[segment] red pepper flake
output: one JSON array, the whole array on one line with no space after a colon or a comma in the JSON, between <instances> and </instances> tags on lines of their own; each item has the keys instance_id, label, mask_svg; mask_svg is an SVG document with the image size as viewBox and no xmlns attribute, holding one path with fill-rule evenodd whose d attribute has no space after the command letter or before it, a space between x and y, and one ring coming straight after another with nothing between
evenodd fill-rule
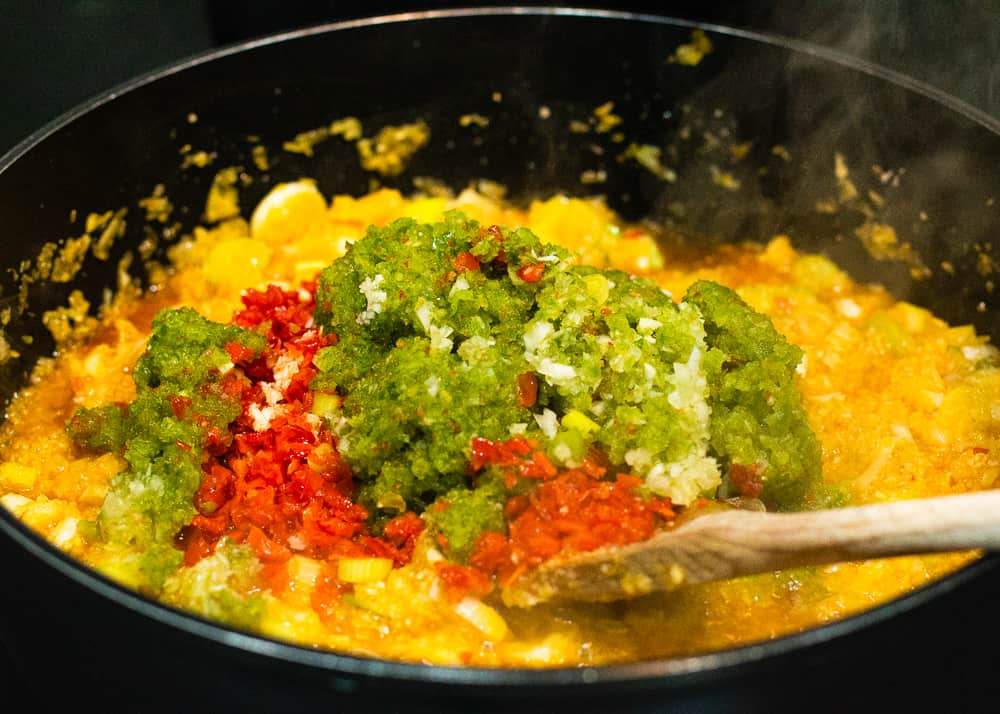
<instances>
[{"instance_id":1,"label":"red pepper flake","mask_svg":"<svg viewBox=\"0 0 1000 714\"><path fill-rule=\"evenodd\" d=\"M187 409L192 403L191 398L181 395L172 395L168 398L175 417L180 420L183 420Z\"/></svg>"},{"instance_id":2,"label":"red pepper flake","mask_svg":"<svg viewBox=\"0 0 1000 714\"><path fill-rule=\"evenodd\" d=\"M536 283L540 281L544 275L545 267L544 263L539 262L525 265L518 269L517 276L526 283Z\"/></svg>"},{"instance_id":3,"label":"red pepper flake","mask_svg":"<svg viewBox=\"0 0 1000 714\"><path fill-rule=\"evenodd\" d=\"M468 252L462 251L454 258L454 267L457 273L461 273L467 271L478 271L480 268L480 262L475 256Z\"/></svg>"},{"instance_id":4,"label":"red pepper flake","mask_svg":"<svg viewBox=\"0 0 1000 714\"><path fill-rule=\"evenodd\" d=\"M480 236L483 236L487 234L494 240L499 243L504 243L504 238L500 226L494 224L480 231Z\"/></svg>"},{"instance_id":5,"label":"red pepper flake","mask_svg":"<svg viewBox=\"0 0 1000 714\"><path fill-rule=\"evenodd\" d=\"M211 464L205 473L202 483L195 496L195 505L199 512L206 515L213 515L220 507L233 496L233 475L231 471L218 464Z\"/></svg>"},{"instance_id":6,"label":"red pepper flake","mask_svg":"<svg viewBox=\"0 0 1000 714\"><path fill-rule=\"evenodd\" d=\"M225 344L225 349L231 360L235 363L244 363L249 361L254 358L255 354L253 350L235 341Z\"/></svg>"},{"instance_id":7,"label":"red pepper flake","mask_svg":"<svg viewBox=\"0 0 1000 714\"><path fill-rule=\"evenodd\" d=\"M472 437L471 442L471 449L472 453L471 466L474 471L478 471L487 465L506 466L514 466L520 463L523 457L531 453L536 445L523 437L514 437L509 440L502 442L493 441L482 437Z\"/></svg>"},{"instance_id":8,"label":"red pepper flake","mask_svg":"<svg viewBox=\"0 0 1000 714\"><path fill-rule=\"evenodd\" d=\"M534 451L530 460L521 462L518 466L518 471L519 475L525 478L538 479L549 479L555 477L558 471L543 451Z\"/></svg>"},{"instance_id":9,"label":"red pepper flake","mask_svg":"<svg viewBox=\"0 0 1000 714\"><path fill-rule=\"evenodd\" d=\"M479 597L489 594L493 588L492 582L487 574L480 570L473 567L444 562L435 563L435 568L444 585L446 594L451 602L456 602L469 594Z\"/></svg>"},{"instance_id":10,"label":"red pepper flake","mask_svg":"<svg viewBox=\"0 0 1000 714\"><path fill-rule=\"evenodd\" d=\"M757 498L761 495L764 485L761 476L763 469L759 464L746 465L732 464L729 469L729 478L739 491L742 496L746 498Z\"/></svg>"},{"instance_id":11,"label":"red pepper flake","mask_svg":"<svg viewBox=\"0 0 1000 714\"><path fill-rule=\"evenodd\" d=\"M530 407L536 404L538 387L537 380L533 372L523 372L518 377L518 390L519 406L526 408Z\"/></svg>"},{"instance_id":12,"label":"red pepper flake","mask_svg":"<svg viewBox=\"0 0 1000 714\"><path fill-rule=\"evenodd\" d=\"M291 552L289 548L268 537L261 528L255 526L251 526L247 538L247 542L254 550L259 558L265 562L279 562L284 561L291 557Z\"/></svg>"},{"instance_id":13,"label":"red pepper flake","mask_svg":"<svg viewBox=\"0 0 1000 714\"><path fill-rule=\"evenodd\" d=\"M509 564L511 556L511 547L509 539L502 533L486 531L479 535L469 559L469 565L485 573L497 572L503 567Z\"/></svg>"}]
</instances>

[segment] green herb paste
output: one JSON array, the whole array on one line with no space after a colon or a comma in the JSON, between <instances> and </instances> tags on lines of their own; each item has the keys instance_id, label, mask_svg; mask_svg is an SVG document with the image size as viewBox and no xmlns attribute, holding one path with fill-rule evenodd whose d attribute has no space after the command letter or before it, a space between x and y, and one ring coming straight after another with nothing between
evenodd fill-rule
<instances>
[{"instance_id":1,"label":"green herb paste","mask_svg":"<svg viewBox=\"0 0 1000 714\"><path fill-rule=\"evenodd\" d=\"M458 553L465 553L479 530L503 530L498 505L509 495L488 478L490 497L462 497L477 485L468 472L473 437L503 441L519 435L536 441L556 465L572 468L597 448L615 471L628 471L644 478L645 488L680 505L733 490L730 472L734 465L750 470L763 483L762 500L780 509L803 508L822 501L820 451L793 380L802 352L779 335L767 317L754 311L732 291L714 283L697 282L680 304L653 283L618 272L575 265L564 249L543 243L527 229L485 228L455 212L433 226L402 218L383 228L374 227L320 276L315 321L340 340L317 354L318 390L342 399L321 400L340 440L339 446L361 485L359 499L374 512L388 517L409 507L419 512L443 495L462 517L430 517ZM524 374L533 377L538 392L528 404L520 389Z\"/></svg>"}]
</instances>

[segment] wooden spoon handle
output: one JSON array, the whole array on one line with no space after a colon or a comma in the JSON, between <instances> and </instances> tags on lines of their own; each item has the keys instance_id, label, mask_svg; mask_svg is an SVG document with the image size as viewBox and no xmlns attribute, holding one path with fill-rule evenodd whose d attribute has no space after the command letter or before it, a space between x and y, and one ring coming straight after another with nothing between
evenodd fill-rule
<instances>
[{"instance_id":1,"label":"wooden spoon handle","mask_svg":"<svg viewBox=\"0 0 1000 714\"><path fill-rule=\"evenodd\" d=\"M794 567L898 555L976 549L1000 549L1000 490L812 512L776 514L745 511L726 511L697 517L681 527L655 535L647 541L619 547L609 547L548 562L522 576L502 593L505 603L525 607L548 600L609 601L692 584Z\"/></svg>"}]
</instances>

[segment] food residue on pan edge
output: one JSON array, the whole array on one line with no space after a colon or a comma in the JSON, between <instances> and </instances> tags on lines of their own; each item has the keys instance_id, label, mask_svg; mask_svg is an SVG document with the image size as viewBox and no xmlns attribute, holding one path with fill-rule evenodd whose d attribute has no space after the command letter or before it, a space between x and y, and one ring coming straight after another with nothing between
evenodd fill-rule
<instances>
[{"instance_id":1,"label":"food residue on pan edge","mask_svg":"<svg viewBox=\"0 0 1000 714\"><path fill-rule=\"evenodd\" d=\"M397 176L403 172L412 156L430 140L430 127L421 120L407 124L383 126L374 136L364 137L362 123L354 116L334 120L331 124L302 132L283 144L283 150L311 157L318 144L332 137L340 136L344 141L355 143L361 165L366 170L388 177ZM464 127L473 122L483 127L484 116L476 115L464 115Z\"/></svg>"},{"instance_id":2,"label":"food residue on pan edge","mask_svg":"<svg viewBox=\"0 0 1000 714\"><path fill-rule=\"evenodd\" d=\"M689 43L679 45L671 55L667 58L667 62L679 64L686 66L695 66L699 64L706 55L710 54L713 50L713 46L711 41L702 29L694 29L691 33Z\"/></svg>"},{"instance_id":3,"label":"food residue on pan edge","mask_svg":"<svg viewBox=\"0 0 1000 714\"><path fill-rule=\"evenodd\" d=\"M284 150L312 157L316 144L335 136L357 143L359 158L366 170L389 177L403 172L410 157L430 140L429 129L423 122L385 127L373 137L365 138L360 120L348 116L316 129L304 132L283 144ZM104 216L99 225L90 224L83 235L44 245L35 261L28 261L18 269L18 313L27 309L29 286L41 280L70 281L79 269L89 250L98 260L106 260L113 242L124 235L126 208L92 215L89 220ZM869 219L854 232L876 260L898 260L909 265L914 279L929 277L930 271L908 242L898 240L894 227L876 219L887 199L871 190L862 197L850 177L845 158L838 151L834 157L834 174L838 188L836 199L818 203L815 210L828 213L850 205ZM219 221L239 213L237 185L250 179L239 167L227 167L216 173L205 214L210 221ZM677 172L663 162L663 148L651 144L632 144L618 156L619 161L633 160L667 183L679 180ZM570 119L570 131L607 132L623 123L621 117L614 113L614 103L609 101L596 108L586 119ZM724 127L719 137L704 129L705 149L712 151L723 147L731 161L743 161L752 143L731 138ZM173 209L162 185L138 203L147 212L147 219L165 224ZM713 183L727 190L740 190L741 179L716 165L708 165ZM214 153L193 150L189 143L180 148L187 166L205 167L215 159ZM605 184L611 168L601 164L582 171L578 178L582 185ZM147 239L140 244L140 257L149 258L160 241L159 232L146 227ZM253 162L261 172L270 167L265 146L254 136ZM871 167L883 185L898 186L903 170L894 171ZM488 129L488 117L470 111L458 119L460 124ZM980 274L986 275L981 266L993 264L987 247L975 246ZM682 142L694 138L696 125L683 124L676 133ZM787 162L792 158L784 146L773 146L769 153ZM131 258L126 256L119 271L122 285L132 281L126 275ZM179 223L162 230L164 240L174 239ZM940 267L953 275L954 265L947 261ZM492 92L492 103L503 101L502 93ZM0 358L15 356L17 350L7 350ZM700 46L696 30L690 46ZM680 115L690 115L690 108L682 105ZM189 124L198 121L197 115L189 114ZM602 156L604 147L597 146L596 156ZM987 289L992 288L992 280L987 280ZM665 147L673 153L673 145ZM720 145L720 136L727 136Z\"/></svg>"},{"instance_id":4,"label":"food residue on pan edge","mask_svg":"<svg viewBox=\"0 0 1000 714\"><path fill-rule=\"evenodd\" d=\"M299 153L309 157L313 156L315 146L326 139L339 136L345 141L352 142L359 140L362 135L362 126L360 120L351 116L333 120L329 125L319 127L298 133L294 138L283 143L283 150L293 153Z\"/></svg>"}]
</instances>

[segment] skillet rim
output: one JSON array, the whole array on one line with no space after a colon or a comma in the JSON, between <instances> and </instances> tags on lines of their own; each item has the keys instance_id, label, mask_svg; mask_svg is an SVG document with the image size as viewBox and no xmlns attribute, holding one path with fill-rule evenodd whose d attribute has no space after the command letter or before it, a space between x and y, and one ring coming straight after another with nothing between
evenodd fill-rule
<instances>
[{"instance_id":1,"label":"skillet rim","mask_svg":"<svg viewBox=\"0 0 1000 714\"><path fill-rule=\"evenodd\" d=\"M675 689L718 678L737 669L829 643L904 614L961 587L1000 564L1000 555L987 555L945 577L877 607L817 628L767 641L711 653L595 667L560 667L539 669L469 668L378 660L313 649L237 631L149 599L122 586L73 559L37 535L5 509L0 506L0 532L57 572L88 590L156 622L217 644L290 664L303 665L332 674L387 679L415 684L444 684L466 686L476 690L528 686L539 688L612 683ZM891 69L829 48L787 36L654 14L559 6L490 7L416 11L326 23L254 38L199 53L139 75L76 105L26 137L0 157L0 174L50 137L91 111L154 82L215 60L298 39L364 27L473 17L518 16L565 17L632 22L697 29L783 48L869 75L921 95L1000 136L999 119L938 88Z\"/></svg>"}]
</instances>

